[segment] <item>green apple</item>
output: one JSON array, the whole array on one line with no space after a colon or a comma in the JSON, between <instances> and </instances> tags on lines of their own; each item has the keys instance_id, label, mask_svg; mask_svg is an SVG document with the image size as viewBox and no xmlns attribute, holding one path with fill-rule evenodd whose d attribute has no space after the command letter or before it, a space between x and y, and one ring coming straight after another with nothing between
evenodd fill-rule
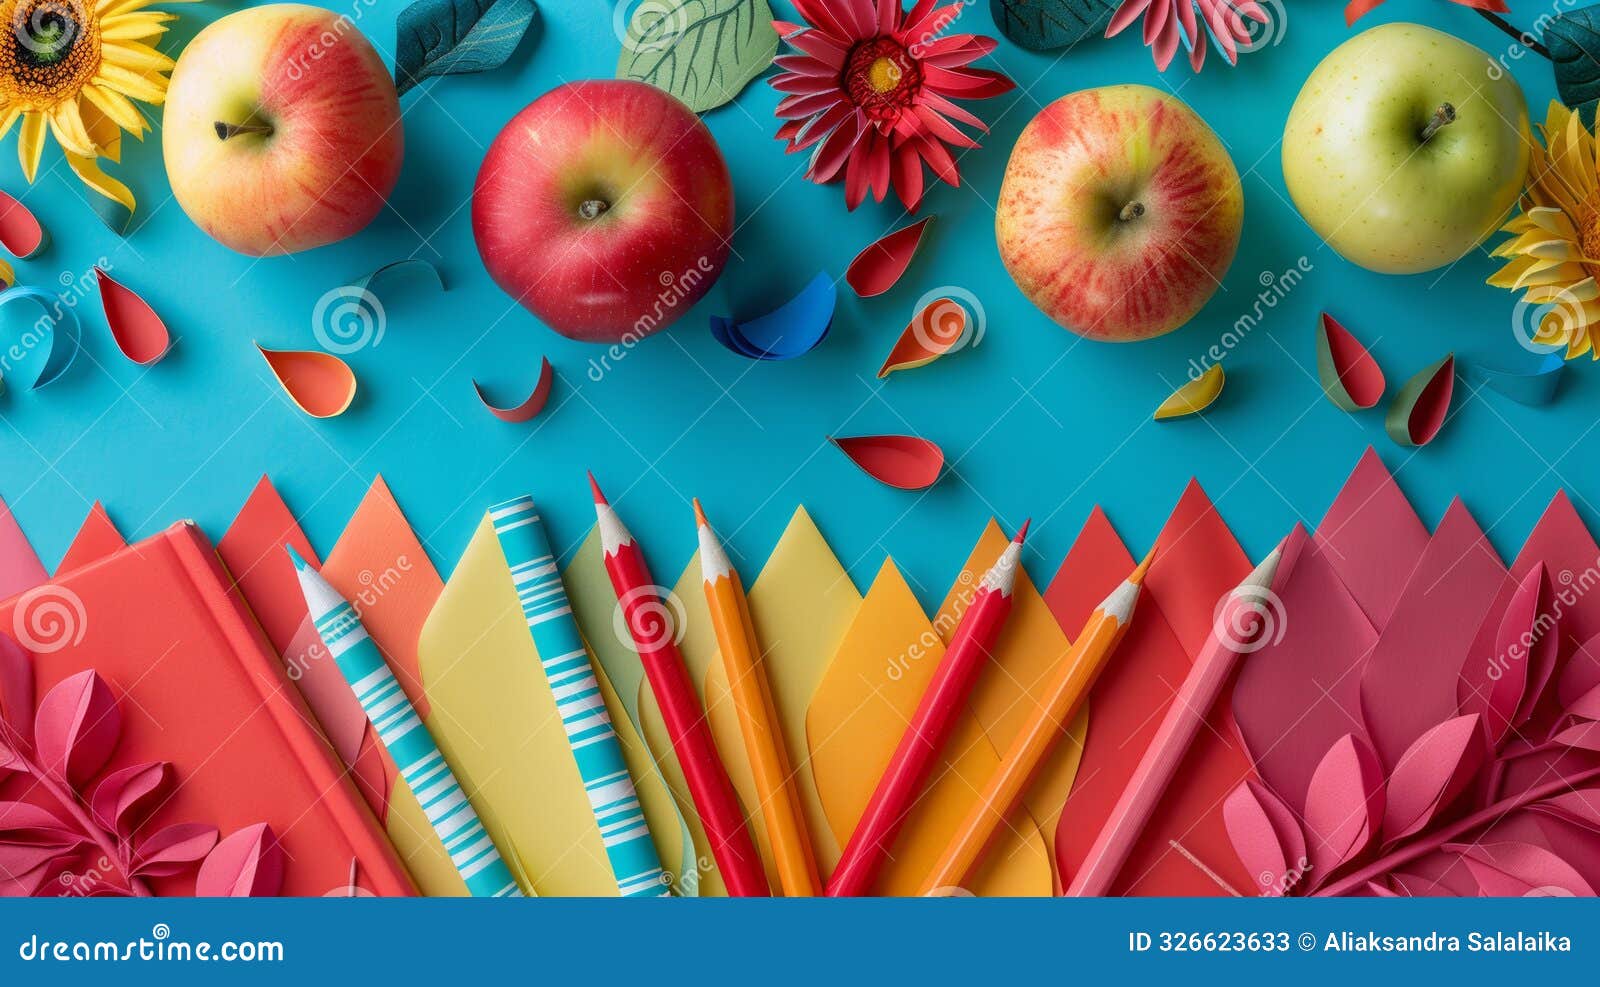
<instances>
[{"instance_id":1,"label":"green apple","mask_svg":"<svg viewBox=\"0 0 1600 987\"><path fill-rule=\"evenodd\" d=\"M1370 29L1341 44L1316 67L1298 95L1285 127L1282 155L1286 186L1301 215L1322 239L1353 263L1384 273L1418 273L1449 264L1473 249L1498 227L1519 196L1529 162L1529 125L1525 101L1519 86L1487 53L1448 34L1416 24L1392 23Z\"/></svg>"}]
</instances>

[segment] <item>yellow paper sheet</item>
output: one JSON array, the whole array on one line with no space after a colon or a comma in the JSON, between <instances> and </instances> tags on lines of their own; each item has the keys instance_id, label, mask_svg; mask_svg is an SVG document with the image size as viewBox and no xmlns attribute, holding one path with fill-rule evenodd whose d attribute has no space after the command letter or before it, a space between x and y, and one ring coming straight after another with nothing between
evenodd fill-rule
<instances>
[{"instance_id":1,"label":"yellow paper sheet","mask_svg":"<svg viewBox=\"0 0 1600 987\"><path fill-rule=\"evenodd\" d=\"M1019 568L1014 589L1012 609L1003 629L991 663L978 680L969 704L996 751L1006 750L1028 716L1037 708L1040 690L1071 644L1024 570ZM1049 847L1052 870L1055 861L1054 844L1057 825L1078 770L1090 713L1086 704L1023 793L1023 801ZM991 568L1010 540L991 519L933 622L942 639L948 643L984 574Z\"/></svg>"},{"instance_id":2,"label":"yellow paper sheet","mask_svg":"<svg viewBox=\"0 0 1600 987\"><path fill-rule=\"evenodd\" d=\"M807 717L807 733L818 790L835 837L842 844L848 840L944 652L944 643L892 561L886 561L850 626L813 699ZM975 718L965 715L958 723L931 780L900 833L874 891L887 895L914 895L999 760ZM1010 817L983 862L964 888L981 895L1042 896L1053 891L1052 867L1046 844L1032 818L1024 811Z\"/></svg>"},{"instance_id":3,"label":"yellow paper sheet","mask_svg":"<svg viewBox=\"0 0 1600 987\"><path fill-rule=\"evenodd\" d=\"M619 892L551 694L542 672L504 558L489 519L485 515L423 629L419 644L420 674L432 704L428 725L501 850L543 896L611 896Z\"/></svg>"},{"instance_id":4,"label":"yellow paper sheet","mask_svg":"<svg viewBox=\"0 0 1600 987\"><path fill-rule=\"evenodd\" d=\"M411 789L398 778L390 794L385 829L420 892L431 897L465 897L468 893L465 883L444 849ZM431 730L438 727L437 715L431 712L425 721ZM481 798L473 797L473 803L481 812L485 807ZM447 754L454 765L454 756Z\"/></svg>"},{"instance_id":5,"label":"yellow paper sheet","mask_svg":"<svg viewBox=\"0 0 1600 987\"><path fill-rule=\"evenodd\" d=\"M840 850L818 796L806 740L806 712L828 666L861 603L862 598L803 506L797 510L749 592L749 607L763 656L762 661L794 771L819 872L825 880L838 862ZM773 856L729 689L726 668L718 654L707 667L703 692L714 737L743 805L752 812L751 829L773 888L778 886ZM698 563L686 572L678 591L699 590L703 599ZM695 586L688 586L692 574Z\"/></svg>"}]
</instances>

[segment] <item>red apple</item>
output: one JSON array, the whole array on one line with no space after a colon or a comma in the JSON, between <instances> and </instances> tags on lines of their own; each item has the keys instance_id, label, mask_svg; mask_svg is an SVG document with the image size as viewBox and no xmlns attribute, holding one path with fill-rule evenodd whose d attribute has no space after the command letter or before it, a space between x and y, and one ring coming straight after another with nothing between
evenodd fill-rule
<instances>
[{"instance_id":1,"label":"red apple","mask_svg":"<svg viewBox=\"0 0 1600 987\"><path fill-rule=\"evenodd\" d=\"M639 339L672 324L702 298L720 274L729 256L734 214L731 179L720 150L706 126L680 100L650 85L622 79L569 83L544 94L513 118L491 144L477 178L472 205L473 230L481 257L495 282L559 334L584 341L613 343Z\"/></svg>"},{"instance_id":2,"label":"red apple","mask_svg":"<svg viewBox=\"0 0 1600 987\"><path fill-rule=\"evenodd\" d=\"M1238 173L1216 134L1183 101L1147 86L1117 85L1072 93L1045 107L1022 132L1008 164L997 210L997 238L1002 260L1023 293L1057 323L1086 338L1129 342L1157 336L1178 328L1198 312L1215 291L1235 254L1242 229L1243 197Z\"/></svg>"},{"instance_id":3,"label":"red apple","mask_svg":"<svg viewBox=\"0 0 1600 987\"><path fill-rule=\"evenodd\" d=\"M381 210L397 179L403 157L403 136L395 87L379 55L345 16L301 4L269 4L226 15L201 31L184 49L171 76L163 122L163 152L172 190L184 212L211 237L240 253L256 256L297 252L342 239L362 230Z\"/></svg>"}]
</instances>

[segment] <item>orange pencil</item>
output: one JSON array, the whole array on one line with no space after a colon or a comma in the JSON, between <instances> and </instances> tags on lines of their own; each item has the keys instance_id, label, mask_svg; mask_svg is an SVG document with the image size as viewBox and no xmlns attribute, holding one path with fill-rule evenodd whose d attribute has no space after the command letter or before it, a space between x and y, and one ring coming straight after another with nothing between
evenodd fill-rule
<instances>
[{"instance_id":1,"label":"orange pencil","mask_svg":"<svg viewBox=\"0 0 1600 987\"><path fill-rule=\"evenodd\" d=\"M1080 709L1093 684L1127 630L1153 555L1153 549L1135 571L1092 613L1048 683L1040 701L1014 738L972 809L925 880L922 891L925 895L963 882L980 859L994 833L1027 786L1034 773Z\"/></svg>"},{"instance_id":2,"label":"orange pencil","mask_svg":"<svg viewBox=\"0 0 1600 987\"><path fill-rule=\"evenodd\" d=\"M820 892L821 883L791 764L776 713L742 583L706 519L698 500L694 499L700 559L710 617L729 682L729 687L755 784L757 799L772 849L781 891L788 896L815 896Z\"/></svg>"}]
</instances>

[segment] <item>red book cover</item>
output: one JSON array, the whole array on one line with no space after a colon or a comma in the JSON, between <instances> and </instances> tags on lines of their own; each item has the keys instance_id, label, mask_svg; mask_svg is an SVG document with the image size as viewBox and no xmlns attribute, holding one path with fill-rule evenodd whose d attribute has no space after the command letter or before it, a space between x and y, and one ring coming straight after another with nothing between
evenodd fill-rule
<instances>
[{"instance_id":1,"label":"red book cover","mask_svg":"<svg viewBox=\"0 0 1600 987\"><path fill-rule=\"evenodd\" d=\"M105 682L121 722L105 766L75 785L92 820L110 812L92 797L103 778L142 762L170 762L168 783L139 808L150 813L133 833L133 844L177 823L215 826L223 838L261 823L268 825L281 851L282 895L305 896L350 893L352 868L363 893L407 896L416 890L385 836L311 716L205 537L191 524L183 523L0 604L0 625L32 656L35 704L62 680L91 669ZM0 802L30 802L65 817L59 799L29 774L0 771ZM144 883L154 895L186 895L195 892L196 866L151 875ZM71 893L72 874L54 874L62 889L42 886L37 893ZM35 756L49 757L43 737Z\"/></svg>"}]
</instances>

